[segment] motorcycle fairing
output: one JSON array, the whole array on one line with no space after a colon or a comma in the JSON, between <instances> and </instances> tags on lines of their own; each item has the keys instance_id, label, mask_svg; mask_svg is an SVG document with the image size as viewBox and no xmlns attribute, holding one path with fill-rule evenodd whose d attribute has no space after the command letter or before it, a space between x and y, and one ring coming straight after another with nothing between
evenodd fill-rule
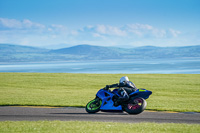
<instances>
[{"instance_id":1,"label":"motorcycle fairing","mask_svg":"<svg viewBox=\"0 0 200 133\"><path fill-rule=\"evenodd\" d=\"M144 89L137 89L136 91L131 93L129 96L132 97L141 97L145 99L148 99L149 97L152 93L151 91Z\"/></svg>"},{"instance_id":2,"label":"motorcycle fairing","mask_svg":"<svg viewBox=\"0 0 200 133\"><path fill-rule=\"evenodd\" d=\"M97 92L96 96L100 98L102 100L102 104L101 105L100 110L105 111L114 111L112 110L118 111L122 111L122 109L121 105L120 105L116 107L113 105L115 103L112 101L112 97L115 95L113 93L106 90L101 89Z\"/></svg>"}]
</instances>

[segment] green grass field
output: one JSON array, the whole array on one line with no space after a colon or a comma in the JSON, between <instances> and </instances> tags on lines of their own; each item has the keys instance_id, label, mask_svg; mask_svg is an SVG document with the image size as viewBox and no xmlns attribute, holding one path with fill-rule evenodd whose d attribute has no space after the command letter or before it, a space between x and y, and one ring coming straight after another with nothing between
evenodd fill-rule
<instances>
[{"instance_id":1,"label":"green grass field","mask_svg":"<svg viewBox=\"0 0 200 133\"><path fill-rule=\"evenodd\" d=\"M110 84L117 83L121 76L127 75L131 81L135 83L138 88L145 88L151 90L153 93L147 101L147 110L173 111L188 112L192 111L196 112L200 112L200 74L79 74L57 73L0 73L0 105L3 106L7 105L38 106L73 106L84 107L87 103L89 101L94 98L97 91L101 88L105 87L105 85Z\"/></svg>"},{"instance_id":2,"label":"green grass field","mask_svg":"<svg viewBox=\"0 0 200 133\"><path fill-rule=\"evenodd\" d=\"M26 121L17 121L15 122L9 121L5 122L0 122L0 132L2 133L7 132L11 132L16 133L14 132L27 133L37 132L60 133L66 132L69 133L120 133L118 132L125 133L134 133L132 132L139 133L180 133L178 132L184 133L199 133L200 131L200 126L197 124L180 124L166 123L162 124L154 123L121 123L101 122L91 122L83 121L85 122L77 121Z\"/></svg>"}]
</instances>

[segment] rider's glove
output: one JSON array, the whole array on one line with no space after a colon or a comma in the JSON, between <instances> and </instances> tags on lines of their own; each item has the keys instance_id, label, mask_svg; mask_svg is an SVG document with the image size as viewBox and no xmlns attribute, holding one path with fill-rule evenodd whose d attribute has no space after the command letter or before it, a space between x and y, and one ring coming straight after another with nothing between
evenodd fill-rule
<instances>
[{"instance_id":1,"label":"rider's glove","mask_svg":"<svg viewBox=\"0 0 200 133\"><path fill-rule=\"evenodd\" d=\"M106 90L108 90L109 89L109 85L105 85L107 86L103 88Z\"/></svg>"}]
</instances>

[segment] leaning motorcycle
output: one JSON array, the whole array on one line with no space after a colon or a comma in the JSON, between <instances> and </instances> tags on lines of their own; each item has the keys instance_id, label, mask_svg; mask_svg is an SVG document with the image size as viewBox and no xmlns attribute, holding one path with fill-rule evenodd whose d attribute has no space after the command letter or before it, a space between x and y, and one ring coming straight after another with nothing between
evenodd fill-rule
<instances>
[{"instance_id":1,"label":"leaning motorcycle","mask_svg":"<svg viewBox=\"0 0 200 133\"><path fill-rule=\"evenodd\" d=\"M129 100L122 102L118 105L117 106L114 104L115 102L120 96L118 93L118 89L114 89L113 91L109 90L101 89L97 92L96 96L97 97L89 102L88 103L85 108L88 113L95 113L99 111L108 112L108 111L112 112L113 111L122 112L124 111L128 113L129 114L138 114L144 111L147 105L146 98L147 100L152 93L151 91L141 88L142 89L138 89L130 94L129 95Z\"/></svg>"}]
</instances>

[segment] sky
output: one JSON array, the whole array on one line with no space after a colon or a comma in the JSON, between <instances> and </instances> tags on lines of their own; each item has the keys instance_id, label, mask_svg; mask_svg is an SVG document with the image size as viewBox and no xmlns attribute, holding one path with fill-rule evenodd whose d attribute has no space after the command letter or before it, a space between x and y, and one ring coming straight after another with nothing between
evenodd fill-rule
<instances>
[{"instance_id":1,"label":"sky","mask_svg":"<svg viewBox=\"0 0 200 133\"><path fill-rule=\"evenodd\" d=\"M127 47L150 46L168 47L175 46L185 46L200 45L200 0L122 0L0 0L0 43L25 45L29 46L44 47L48 48L52 46L63 47L85 44L102 46Z\"/></svg>"}]
</instances>

